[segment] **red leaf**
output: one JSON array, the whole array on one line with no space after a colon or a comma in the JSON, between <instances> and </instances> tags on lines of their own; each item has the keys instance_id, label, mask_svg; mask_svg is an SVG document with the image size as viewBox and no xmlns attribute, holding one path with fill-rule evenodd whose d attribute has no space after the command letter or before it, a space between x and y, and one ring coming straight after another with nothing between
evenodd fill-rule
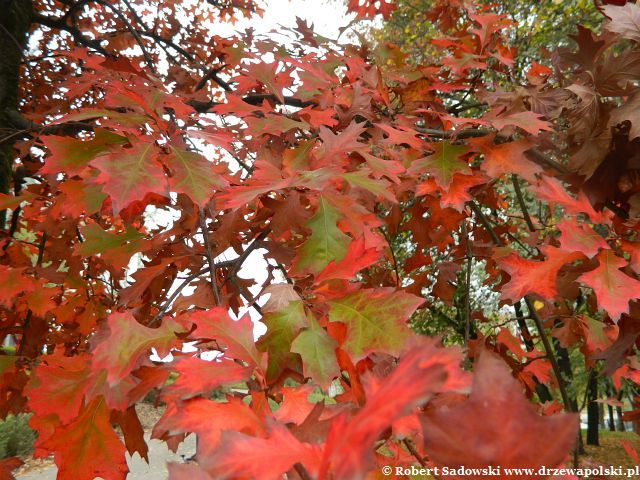
<instances>
[{"instance_id":1,"label":"red leaf","mask_svg":"<svg viewBox=\"0 0 640 480\"><path fill-rule=\"evenodd\" d=\"M190 336L195 339L208 339L215 340L227 347L225 351L225 356L246 362L254 366L261 366L262 358L261 354L257 351L253 334L253 324L248 316L244 316L238 320L231 319L226 308L214 308L206 311L195 312L187 317L196 325L196 329Z\"/></svg>"},{"instance_id":2,"label":"red leaf","mask_svg":"<svg viewBox=\"0 0 640 480\"><path fill-rule=\"evenodd\" d=\"M148 447L144 438L144 431L134 406L130 406L125 412L114 411L112 415L112 420L119 424L122 431L123 436L128 453L132 456L136 452L149 463L148 452Z\"/></svg>"},{"instance_id":3,"label":"red leaf","mask_svg":"<svg viewBox=\"0 0 640 480\"><path fill-rule=\"evenodd\" d=\"M45 416L51 414L56 414L62 423L66 424L76 417L83 404L85 394L90 386L89 379L90 372L89 367L89 359L87 355L68 357L57 354L47 356L33 371L25 392L29 399L29 407L40 416Z\"/></svg>"},{"instance_id":4,"label":"red leaf","mask_svg":"<svg viewBox=\"0 0 640 480\"><path fill-rule=\"evenodd\" d=\"M166 196L168 190L166 177L162 166L157 160L158 153L157 148L153 143L138 141L130 148L122 149L107 156L99 157L90 163L102 172L97 181L104 184L102 190L110 196L113 204L114 212L118 213L134 201L143 200L147 193L154 193Z\"/></svg>"},{"instance_id":5,"label":"red leaf","mask_svg":"<svg viewBox=\"0 0 640 480\"><path fill-rule=\"evenodd\" d=\"M349 420L344 417L334 421L328 437L323 465L325 471L331 464L331 470L335 478L362 478L372 465L371 446L381 433L395 421L410 413L418 406L425 402L435 393L462 390L468 385L468 379L459 367L461 358L458 350L438 348L436 341L430 339L417 343L402 356L396 369L388 376L380 381L374 393L368 396L365 406Z\"/></svg>"},{"instance_id":6,"label":"red leaf","mask_svg":"<svg viewBox=\"0 0 640 480\"><path fill-rule=\"evenodd\" d=\"M175 382L163 390L163 396L169 400L184 399L206 393L225 384L247 381L251 376L252 369L227 360L223 361L208 361L193 357L178 359L172 365L172 369L179 375Z\"/></svg>"},{"instance_id":7,"label":"red leaf","mask_svg":"<svg viewBox=\"0 0 640 480\"><path fill-rule=\"evenodd\" d=\"M342 260L336 262L332 260L320 273L315 279L314 283L319 285L322 281L340 279L348 280L353 278L357 272L379 261L380 255L375 248L371 248L365 249L365 240L363 236L350 243L347 252Z\"/></svg>"},{"instance_id":8,"label":"red leaf","mask_svg":"<svg viewBox=\"0 0 640 480\"><path fill-rule=\"evenodd\" d=\"M220 441L221 447L211 456L206 459L204 466L210 474L219 479L237 478L247 476L258 479L279 479L297 463L301 463L312 476L320 463L321 451L319 446L301 442L294 437L286 428L277 424L272 425L266 438L257 438L237 432L226 432L222 434Z\"/></svg>"},{"instance_id":9,"label":"red leaf","mask_svg":"<svg viewBox=\"0 0 640 480\"><path fill-rule=\"evenodd\" d=\"M596 295L599 307L607 312L614 321L617 321L623 313L629 312L629 301L640 296L640 281L627 275L619 270L628 265L627 261L615 255L614 251L606 249L600 252L597 257L599 264L597 268L584 274L579 277L579 281L593 289Z\"/></svg>"},{"instance_id":10,"label":"red leaf","mask_svg":"<svg viewBox=\"0 0 640 480\"><path fill-rule=\"evenodd\" d=\"M593 257L602 249L608 249L609 247L605 239L601 236L589 226L585 224L578 224L576 218L564 218L556 225L561 233L560 242L562 249L568 251L577 251L582 253L588 257Z\"/></svg>"},{"instance_id":11,"label":"red leaf","mask_svg":"<svg viewBox=\"0 0 640 480\"><path fill-rule=\"evenodd\" d=\"M111 426L109 413L104 398L98 397L84 407L79 416L71 423L57 429L54 435L46 442L45 446L55 452L55 461L58 467L58 480L93 480L96 476L116 480L124 480L129 470L125 460L125 447L121 442Z\"/></svg>"},{"instance_id":12,"label":"red leaf","mask_svg":"<svg viewBox=\"0 0 640 480\"><path fill-rule=\"evenodd\" d=\"M558 204L565 208L567 214L574 215L581 213L587 214L592 221L598 223L607 223L609 214L602 212L596 212L589 201L584 192L580 191L577 199L570 196L560 181L555 178L543 176L536 186L529 187L536 196L553 204Z\"/></svg>"},{"instance_id":13,"label":"red leaf","mask_svg":"<svg viewBox=\"0 0 640 480\"><path fill-rule=\"evenodd\" d=\"M152 433L152 438L166 439L172 436L187 433L197 433L200 440L198 447L198 456L205 456L217 448L222 432L228 430L241 431L252 434L261 433L263 429L261 421L247 405L237 398L229 398L227 404L201 398L196 398L182 402L169 404L164 414L154 427Z\"/></svg>"},{"instance_id":14,"label":"red leaf","mask_svg":"<svg viewBox=\"0 0 640 480\"><path fill-rule=\"evenodd\" d=\"M12 471L20 467L23 463L23 461L16 457L11 457L0 460L0 480L16 480L12 472Z\"/></svg>"},{"instance_id":15,"label":"red leaf","mask_svg":"<svg viewBox=\"0 0 640 480\"><path fill-rule=\"evenodd\" d=\"M553 467L561 463L569 453L575 442L578 425L577 414L567 414L543 417L537 415L535 406L529 403L523 395L521 385L513 379L504 363L495 355L483 352L478 362L474 376L472 392L468 400L460 405L432 410L422 417L425 450L436 466L479 468L493 466L524 468ZM511 476L503 474L501 478L535 479L537 475ZM487 478L480 474L466 476L471 480ZM510 428L495 428L506 425Z\"/></svg>"},{"instance_id":16,"label":"red leaf","mask_svg":"<svg viewBox=\"0 0 640 480\"><path fill-rule=\"evenodd\" d=\"M553 299L557 294L557 281L558 271L567 263L584 258L580 252L569 252L549 246L539 248L541 252L547 257L545 261L536 261L524 259L515 253L511 253L505 257L497 259L498 265L511 276L511 280L502 288L502 297L516 303L526 295L535 293L546 299Z\"/></svg>"},{"instance_id":17,"label":"red leaf","mask_svg":"<svg viewBox=\"0 0 640 480\"><path fill-rule=\"evenodd\" d=\"M92 369L96 370L103 369L108 370L107 379L111 385L127 376L138 365L139 361L146 359L150 354L151 349L155 348L161 357L169 353L170 349L179 347L181 343L175 335L185 329L168 316L158 328L150 328L139 324L130 312L125 313L115 313L110 316L107 323L109 332L107 337L100 342L93 353Z\"/></svg>"}]
</instances>

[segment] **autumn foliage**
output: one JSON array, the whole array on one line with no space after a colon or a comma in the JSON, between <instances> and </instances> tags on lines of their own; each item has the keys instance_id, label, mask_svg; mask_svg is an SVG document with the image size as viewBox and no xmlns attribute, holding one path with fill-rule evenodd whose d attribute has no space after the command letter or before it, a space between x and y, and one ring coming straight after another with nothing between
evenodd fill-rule
<instances>
[{"instance_id":1,"label":"autumn foliage","mask_svg":"<svg viewBox=\"0 0 640 480\"><path fill-rule=\"evenodd\" d=\"M429 16L442 34L432 41L443 54L431 64L415 66L393 45L340 44L316 35L302 20L285 41L246 32L230 38L215 35L215 22L261 13L253 2L48 2L33 2L13 124L2 125L3 145L11 151L11 190L0 194L6 224L0 231L0 333L16 340L15 350L0 355L0 413L33 412L30 424L38 433L35 456L54 455L61 479L126 478L125 451L146 458L148 450L135 406L152 392L167 409L151 433L175 449L191 432L199 436L195 463L169 465L170 479L268 478L337 479L377 478L383 465L541 467L570 466L578 432L577 413L557 358L558 350L578 345L586 365L619 382L636 382L640 367L633 351L640 331L640 149L640 5L599 1L604 21L600 34L580 27L572 45L554 52L547 65L531 63L525 85L514 85L511 71L517 46L509 44L509 19L466 1L434 1ZM517 317L491 329L485 311L462 308L463 346L448 346L413 332L408 322L438 301L451 305L454 288L472 289L471 268L480 263L487 275L483 281ZM348 1L348 7L362 17L391 14L393 1ZM260 285L238 273L259 250L269 264ZM267 332L256 340L247 308L258 312ZM407 259L393 255L398 238L411 247ZM0 479L18 465L12 458L0 465ZM172 352L173 362L151 361L151 352L162 358Z\"/></svg>"}]
</instances>

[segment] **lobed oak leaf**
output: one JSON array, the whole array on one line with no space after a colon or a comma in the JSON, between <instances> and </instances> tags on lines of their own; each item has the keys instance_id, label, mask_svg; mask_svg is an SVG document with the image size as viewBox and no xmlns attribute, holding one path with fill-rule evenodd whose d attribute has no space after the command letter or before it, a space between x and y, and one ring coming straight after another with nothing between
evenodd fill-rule
<instances>
[{"instance_id":1,"label":"lobed oak leaf","mask_svg":"<svg viewBox=\"0 0 640 480\"><path fill-rule=\"evenodd\" d=\"M142 243L143 235L132 226L128 226L124 232L119 233L104 230L96 223L91 223L80 229L84 241L76 246L76 253L83 257L88 257L99 254L106 263L117 270L123 268L129 263L131 256L140 250Z\"/></svg>"},{"instance_id":2,"label":"lobed oak leaf","mask_svg":"<svg viewBox=\"0 0 640 480\"><path fill-rule=\"evenodd\" d=\"M352 121L346 128L338 133L333 133L331 129L323 126L319 126L319 137L322 141L322 145L317 155L320 161L325 160L330 164L338 163L337 159L342 155L364 148L366 145L358 141L358 138L365 132L366 128L363 124Z\"/></svg>"},{"instance_id":3,"label":"lobed oak leaf","mask_svg":"<svg viewBox=\"0 0 640 480\"><path fill-rule=\"evenodd\" d=\"M42 138L43 143L52 154L45 159L44 166L39 170L43 174L54 174L62 172L70 176L80 174L89 164L93 160L101 155L109 152L111 148L123 145L127 143L127 139L108 130L97 128L93 139L85 141L71 137L60 137L50 135Z\"/></svg>"},{"instance_id":4,"label":"lobed oak leaf","mask_svg":"<svg viewBox=\"0 0 640 480\"><path fill-rule=\"evenodd\" d=\"M468 152L469 148L464 145L455 145L447 141L430 143L429 145L433 150L433 154L414 161L409 169L409 173L419 175L423 173L428 173L434 176L437 184L444 189L448 189L456 173L467 174L471 172L467 162L460 158Z\"/></svg>"},{"instance_id":5,"label":"lobed oak leaf","mask_svg":"<svg viewBox=\"0 0 640 480\"><path fill-rule=\"evenodd\" d=\"M338 344L318 323L311 315L308 319L308 328L300 332L291 345L291 352L299 354L302 359L303 365L303 373L314 381L324 389L328 388L334 378L339 375L340 371L335 353Z\"/></svg>"},{"instance_id":6,"label":"lobed oak leaf","mask_svg":"<svg viewBox=\"0 0 640 480\"><path fill-rule=\"evenodd\" d=\"M396 4L390 0L349 0L348 7L349 10L355 12L360 16L365 18L374 16L377 14L381 14L385 19L389 17L392 12L397 8Z\"/></svg>"},{"instance_id":7,"label":"lobed oak leaf","mask_svg":"<svg viewBox=\"0 0 640 480\"><path fill-rule=\"evenodd\" d=\"M84 402L84 397L90 386L90 358L86 355L70 357L55 354L46 356L43 360L32 372L29 382L25 388L25 394L28 398L29 408L39 416L45 416L51 414L56 414L62 424L67 424L77 416Z\"/></svg>"},{"instance_id":8,"label":"lobed oak leaf","mask_svg":"<svg viewBox=\"0 0 640 480\"><path fill-rule=\"evenodd\" d=\"M469 190L476 186L486 183L488 179L481 174L469 175L464 175L457 173L455 173L449 188L441 193L440 199L440 203L443 208L451 207L459 212L463 212L466 202L471 200L473 197Z\"/></svg>"},{"instance_id":9,"label":"lobed oak leaf","mask_svg":"<svg viewBox=\"0 0 640 480\"><path fill-rule=\"evenodd\" d=\"M129 470L125 460L125 448L111 426L109 411L103 397L98 397L85 406L78 417L72 422L57 429L54 435L45 442L45 447L53 451L58 470L57 479L62 480L92 480L96 477L100 477L115 480L124 480Z\"/></svg>"},{"instance_id":10,"label":"lobed oak leaf","mask_svg":"<svg viewBox=\"0 0 640 480\"><path fill-rule=\"evenodd\" d=\"M532 135L537 135L540 130L547 131L552 131L553 129L549 122L542 120L543 116L530 111L525 111L523 112L513 113L493 118L489 120L493 127L500 130L508 126L514 126L523 130Z\"/></svg>"},{"instance_id":11,"label":"lobed oak leaf","mask_svg":"<svg viewBox=\"0 0 640 480\"><path fill-rule=\"evenodd\" d=\"M347 253L350 237L341 231L337 224L341 216L338 210L321 195L318 202L318 207L314 216L305 224L313 232L299 250L293 271L302 274L311 273L318 274L332 261L341 261Z\"/></svg>"},{"instance_id":12,"label":"lobed oak leaf","mask_svg":"<svg viewBox=\"0 0 640 480\"><path fill-rule=\"evenodd\" d=\"M274 418L279 422L283 424L293 423L297 425L302 424L314 408L314 404L309 401L309 396L314 391L314 387L309 384L303 384L295 387L286 387L282 388L281 392L283 396L283 400L278 408L274 413Z\"/></svg>"},{"instance_id":13,"label":"lobed oak leaf","mask_svg":"<svg viewBox=\"0 0 640 480\"><path fill-rule=\"evenodd\" d=\"M599 264L597 268L582 275L578 278L579 281L593 289L596 295L599 307L607 312L616 323L622 314L629 312L629 301L640 296L640 281L625 274L619 269L627 266L628 262L622 258L616 256L612 250L607 249L601 251L597 257Z\"/></svg>"},{"instance_id":14,"label":"lobed oak leaf","mask_svg":"<svg viewBox=\"0 0 640 480\"><path fill-rule=\"evenodd\" d=\"M168 405L164 414L154 427L150 438L165 439L171 436L188 433L196 433L199 439L197 456L201 465L208 454L217 448L223 431L230 430L252 434L263 433L262 422L249 406L237 398L230 397L227 402L219 402L201 398L196 398L181 402L173 402Z\"/></svg>"},{"instance_id":15,"label":"lobed oak leaf","mask_svg":"<svg viewBox=\"0 0 640 480\"><path fill-rule=\"evenodd\" d=\"M227 360L219 361L208 361L192 357L178 359L171 364L171 369L179 375L174 383L163 389L163 397L167 399L184 399L203 394L223 385L247 381L251 378L252 369Z\"/></svg>"},{"instance_id":16,"label":"lobed oak leaf","mask_svg":"<svg viewBox=\"0 0 640 480\"><path fill-rule=\"evenodd\" d=\"M407 339L411 336L411 332L406 323L411 315L423 302L422 298L387 287L374 289L362 289L355 293L328 302L330 307L329 318L330 322L339 322L347 325L347 332L342 348L349 353L354 363L365 357L373 351L383 351L391 354L398 353L403 347Z\"/></svg>"},{"instance_id":17,"label":"lobed oak leaf","mask_svg":"<svg viewBox=\"0 0 640 480\"><path fill-rule=\"evenodd\" d=\"M380 198L383 198L393 203L397 203L397 199L392 192L388 190L390 182L384 179L375 179L370 177L371 172L365 167L353 172L342 173L342 176L352 188L359 188L367 191Z\"/></svg>"},{"instance_id":18,"label":"lobed oak leaf","mask_svg":"<svg viewBox=\"0 0 640 480\"><path fill-rule=\"evenodd\" d=\"M14 268L4 265L0 265L0 278L2 278L2 282L0 285L0 304L10 308L18 296L23 293L31 293L38 287L38 283L35 278L24 274L25 268Z\"/></svg>"},{"instance_id":19,"label":"lobed oak leaf","mask_svg":"<svg viewBox=\"0 0 640 480\"><path fill-rule=\"evenodd\" d=\"M556 226L561 233L560 244L562 249L568 251L578 251L588 257L593 257L602 249L604 250L609 248L606 240L588 225L584 224L579 224L575 218L563 218Z\"/></svg>"},{"instance_id":20,"label":"lobed oak leaf","mask_svg":"<svg viewBox=\"0 0 640 480\"><path fill-rule=\"evenodd\" d=\"M262 321L267 327L267 331L263 337L261 337L257 343L259 350L268 352L268 359L267 378L271 380L278 378L282 372L296 363L296 355L291 352L292 343L300 330L308 325L308 321L302 301L294 301L289 303L286 307L278 311L267 312L263 317Z\"/></svg>"},{"instance_id":21,"label":"lobed oak leaf","mask_svg":"<svg viewBox=\"0 0 640 480\"><path fill-rule=\"evenodd\" d=\"M535 406L529 403L523 395L521 385L512 377L504 363L496 356L484 351L478 362L474 375L471 395L466 402L449 408L440 408L427 412L422 418L424 446L427 453L436 466L478 468L494 466L522 468L555 467L563 461L575 443L578 419L576 414L564 414L542 417L537 414ZM482 480L484 475L472 474L466 478ZM534 474L516 477L533 480L538 477ZM517 478L503 473L502 478Z\"/></svg>"},{"instance_id":22,"label":"lobed oak leaf","mask_svg":"<svg viewBox=\"0 0 640 480\"><path fill-rule=\"evenodd\" d=\"M176 335L184 331L184 327L171 318L166 317L159 328L151 328L141 325L129 311L124 313L112 313L107 320L108 335L98 343L93 353L92 370L106 369L107 373L107 380L111 385L123 379L133 371L139 363L149 355L152 348L156 349L161 357L165 355L173 348L179 348L181 344Z\"/></svg>"},{"instance_id":23,"label":"lobed oak leaf","mask_svg":"<svg viewBox=\"0 0 640 480\"><path fill-rule=\"evenodd\" d=\"M353 279L356 274L361 270L377 262L380 258L380 253L374 248L365 248L365 240L363 236L350 243L344 258L338 262L332 261L315 277L314 284L318 285L323 281L339 279L348 280Z\"/></svg>"},{"instance_id":24,"label":"lobed oak leaf","mask_svg":"<svg viewBox=\"0 0 640 480\"><path fill-rule=\"evenodd\" d=\"M636 42L640 42L640 6L634 3L627 2L625 5L603 5L601 8L603 12L610 20L605 23L604 27L607 31L619 34L623 38L631 40Z\"/></svg>"},{"instance_id":25,"label":"lobed oak leaf","mask_svg":"<svg viewBox=\"0 0 640 480\"><path fill-rule=\"evenodd\" d=\"M171 146L169 151L171 152L166 161L173 174L169 180L170 189L175 192L187 194L196 204L201 206L207 203L210 198L213 194L215 189L219 189L228 186L228 182L218 173L214 169L214 165L199 154Z\"/></svg>"},{"instance_id":26,"label":"lobed oak leaf","mask_svg":"<svg viewBox=\"0 0 640 480\"><path fill-rule=\"evenodd\" d=\"M189 336L194 339L205 340L215 340L227 349L223 352L226 357L243 361L252 366L261 366L262 358L256 347L253 332L253 324L248 315L234 321L225 308L217 307L209 310L197 311L188 315L187 319L195 324L196 328Z\"/></svg>"},{"instance_id":27,"label":"lobed oak leaf","mask_svg":"<svg viewBox=\"0 0 640 480\"><path fill-rule=\"evenodd\" d=\"M385 143L396 146L405 144L412 148L419 150L425 146L425 142L419 136L419 132L413 129L400 125L394 127L381 123L377 123L376 126L387 134L389 136L385 139Z\"/></svg>"},{"instance_id":28,"label":"lobed oak leaf","mask_svg":"<svg viewBox=\"0 0 640 480\"><path fill-rule=\"evenodd\" d=\"M557 294L557 279L559 270L566 264L584 258L580 252L571 252L548 246L544 246L539 249L547 258L543 261L525 260L515 253L510 254L496 260L501 269L510 275L511 279L502 289L502 298L517 302L527 294L536 294L546 299L553 299Z\"/></svg>"},{"instance_id":29,"label":"lobed oak leaf","mask_svg":"<svg viewBox=\"0 0 640 480\"><path fill-rule=\"evenodd\" d=\"M468 378L460 368L461 357L459 349L450 349L438 348L436 339L425 339L417 342L401 356L397 367L387 376L377 381L376 389L368 393L365 405L352 417L348 419L342 416L333 421L327 439L321 472L330 471L335 478L364 479L372 465L372 446L382 433L396 421L415 411L417 407L429 400L436 393L465 390L468 385Z\"/></svg>"},{"instance_id":30,"label":"lobed oak leaf","mask_svg":"<svg viewBox=\"0 0 640 480\"><path fill-rule=\"evenodd\" d=\"M103 184L103 191L111 197L114 212L118 213L133 202L143 200L146 194L151 193L167 196L167 190L166 177L161 164L157 161L158 149L153 143L137 141L129 148L119 150L108 155L92 160L89 164L102 171L96 182Z\"/></svg>"},{"instance_id":31,"label":"lobed oak leaf","mask_svg":"<svg viewBox=\"0 0 640 480\"><path fill-rule=\"evenodd\" d=\"M92 184L77 180L68 180L61 184L59 188L62 195L57 202L61 212L65 215L72 217L78 217L84 213L89 216L99 212L104 201L108 197L102 191L101 185Z\"/></svg>"},{"instance_id":32,"label":"lobed oak leaf","mask_svg":"<svg viewBox=\"0 0 640 480\"><path fill-rule=\"evenodd\" d=\"M120 427L127 451L132 456L136 453L149 464L148 453L149 449L144 438L144 430L134 406L130 406L123 412L117 410L113 411L111 417L112 421L116 422Z\"/></svg>"},{"instance_id":33,"label":"lobed oak leaf","mask_svg":"<svg viewBox=\"0 0 640 480\"><path fill-rule=\"evenodd\" d=\"M603 212L596 212L586 196L584 192L580 191L577 198L570 197L565 188L557 178L543 176L536 185L528 188L540 199L544 200L553 204L557 204L565 208L567 214L574 215L581 213L585 213L589 216L590 220L596 223L607 223L609 215Z\"/></svg>"},{"instance_id":34,"label":"lobed oak leaf","mask_svg":"<svg viewBox=\"0 0 640 480\"><path fill-rule=\"evenodd\" d=\"M315 477L321 458L321 450L320 446L301 442L284 426L275 423L270 426L266 439L247 435L237 432L224 432L221 437L220 442L221 447L205 460L205 469L216 478L223 479L246 477L260 479L279 479L297 463L302 464L309 473Z\"/></svg>"},{"instance_id":35,"label":"lobed oak leaf","mask_svg":"<svg viewBox=\"0 0 640 480\"><path fill-rule=\"evenodd\" d=\"M472 145L482 153L484 157L482 165L482 172L492 178L496 178L502 175L507 174L515 173L531 183L535 182L537 173L542 170L539 166L527 159L525 152L531 148L532 144L526 139L497 144L494 143L495 135L473 140Z\"/></svg>"}]
</instances>

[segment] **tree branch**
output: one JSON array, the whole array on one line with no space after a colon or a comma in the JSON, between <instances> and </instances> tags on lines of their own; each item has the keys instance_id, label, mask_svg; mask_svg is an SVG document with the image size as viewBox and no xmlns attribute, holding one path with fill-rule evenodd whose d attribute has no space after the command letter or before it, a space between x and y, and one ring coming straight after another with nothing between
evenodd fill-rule
<instances>
[{"instance_id":1,"label":"tree branch","mask_svg":"<svg viewBox=\"0 0 640 480\"><path fill-rule=\"evenodd\" d=\"M203 237L206 255L208 263L213 295L217 306L221 306L221 301L217 285L216 265L212 251L209 236L208 228L205 217L202 210L199 210L198 214Z\"/></svg>"},{"instance_id":2,"label":"tree branch","mask_svg":"<svg viewBox=\"0 0 640 480\"><path fill-rule=\"evenodd\" d=\"M100 40L90 38L85 35L75 26L67 24L65 20L46 16L36 12L33 16L33 21L38 24L45 26L49 28L68 32L72 35L76 43L80 44L96 51L105 56L113 58L115 55L109 52L101 46Z\"/></svg>"}]
</instances>

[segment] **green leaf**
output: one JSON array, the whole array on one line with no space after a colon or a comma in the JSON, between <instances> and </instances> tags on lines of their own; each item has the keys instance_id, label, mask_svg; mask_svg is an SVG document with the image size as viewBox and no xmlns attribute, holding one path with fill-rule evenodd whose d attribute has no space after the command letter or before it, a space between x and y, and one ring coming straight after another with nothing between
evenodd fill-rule
<instances>
[{"instance_id":1,"label":"green leaf","mask_svg":"<svg viewBox=\"0 0 640 480\"><path fill-rule=\"evenodd\" d=\"M297 353L301 356L305 375L309 376L323 388L327 388L331 383L334 377L338 375L340 371L335 354L335 350L338 346L337 342L332 338L328 334L318 323L313 317L309 317L309 328L301 332L293 342L291 346L291 351Z\"/></svg>"},{"instance_id":2,"label":"green leaf","mask_svg":"<svg viewBox=\"0 0 640 480\"><path fill-rule=\"evenodd\" d=\"M413 334L406 324L410 316L423 302L422 298L390 288L380 288L376 289L364 289L339 299L328 302L330 306L329 321L344 323L347 327L347 332L343 346L344 350L350 354L354 363L360 360L373 351L382 351L392 354L398 354L405 344L406 340Z\"/></svg>"},{"instance_id":3,"label":"green leaf","mask_svg":"<svg viewBox=\"0 0 640 480\"><path fill-rule=\"evenodd\" d=\"M386 199L393 203L397 203L397 199L395 197L387 188L391 183L384 179L374 179L369 176L371 172L368 168L363 168L357 171L345 173L341 176L353 187L357 187L366 190L379 197Z\"/></svg>"},{"instance_id":4,"label":"green leaf","mask_svg":"<svg viewBox=\"0 0 640 480\"><path fill-rule=\"evenodd\" d=\"M72 175L78 174L88 165L90 161L99 156L108 152L111 147L127 143L127 139L110 131L98 128L93 139L85 141L71 137L48 136L43 138L43 142L52 155L46 158L45 163L40 172L44 174L53 174L63 172Z\"/></svg>"},{"instance_id":5,"label":"green leaf","mask_svg":"<svg viewBox=\"0 0 640 480\"><path fill-rule=\"evenodd\" d=\"M447 189L451 182L455 173L469 173L470 171L468 164L460 159L460 156L468 152L468 148L463 145L454 145L447 141L437 142L429 144L434 150L433 155L416 160L412 165L409 171L413 174L428 173L434 176L437 184L441 187Z\"/></svg>"},{"instance_id":6,"label":"green leaf","mask_svg":"<svg viewBox=\"0 0 640 480\"><path fill-rule=\"evenodd\" d=\"M127 264L134 253L138 252L142 243L143 235L138 232L134 227L128 226L125 232L119 233L105 231L97 223L92 223L80 229L85 241L76 247L76 252L83 257L99 254L104 261L115 268L119 268L123 267Z\"/></svg>"},{"instance_id":7,"label":"green leaf","mask_svg":"<svg viewBox=\"0 0 640 480\"><path fill-rule=\"evenodd\" d=\"M340 261L346 254L350 241L350 237L342 232L336 225L340 217L340 213L321 196L316 214L305 225L312 230L312 234L300 249L298 259L294 269L301 273L311 273L316 274L320 272L332 261Z\"/></svg>"},{"instance_id":8,"label":"green leaf","mask_svg":"<svg viewBox=\"0 0 640 480\"><path fill-rule=\"evenodd\" d=\"M226 181L218 174L213 171L213 164L200 155L195 153L176 148L172 146L170 155L167 163L173 174L170 180L170 186L171 190L179 193L184 193L190 197L196 204L201 205L205 204L210 198L213 193L214 188L220 188L228 185Z\"/></svg>"},{"instance_id":9,"label":"green leaf","mask_svg":"<svg viewBox=\"0 0 640 480\"><path fill-rule=\"evenodd\" d=\"M291 353L291 346L294 339L300 330L305 327L308 323L303 304L300 300L289 303L286 308L273 312L269 312L264 315L262 321L267 327L267 332L257 343L259 351L268 351L268 356L267 379L275 379L288 367L295 366L298 362L297 354Z\"/></svg>"}]
</instances>

